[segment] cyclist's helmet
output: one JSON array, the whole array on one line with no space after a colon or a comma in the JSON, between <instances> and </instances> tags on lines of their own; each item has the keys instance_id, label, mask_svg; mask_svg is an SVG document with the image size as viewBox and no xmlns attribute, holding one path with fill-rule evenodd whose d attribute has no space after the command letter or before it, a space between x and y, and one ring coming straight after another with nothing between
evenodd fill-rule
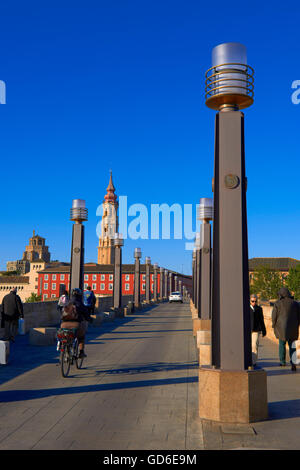
<instances>
[{"instance_id":1,"label":"cyclist's helmet","mask_svg":"<svg viewBox=\"0 0 300 470\"><path fill-rule=\"evenodd\" d=\"M72 295L75 296L81 296L82 294L82 290L78 288L74 288L72 291Z\"/></svg>"}]
</instances>

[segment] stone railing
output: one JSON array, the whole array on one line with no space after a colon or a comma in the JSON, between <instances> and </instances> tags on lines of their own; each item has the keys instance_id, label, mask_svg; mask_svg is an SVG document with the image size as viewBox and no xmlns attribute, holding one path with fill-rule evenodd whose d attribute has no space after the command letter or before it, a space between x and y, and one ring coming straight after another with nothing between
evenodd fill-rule
<instances>
[{"instance_id":1,"label":"stone railing","mask_svg":"<svg viewBox=\"0 0 300 470\"><path fill-rule=\"evenodd\" d=\"M53 301L47 300L49 301L26 303L23 304L23 308L25 329L25 333L29 332L31 328L48 327L54 326L59 324L61 315L59 310L57 308L57 300ZM98 314L102 312L109 311L113 304L113 296L108 296L106 297L97 297L97 300L95 309L95 313ZM133 300L132 294L127 296L122 296L122 307L126 306L128 302ZM0 328L0 339L4 338L4 328ZM144 299L144 296L141 296L141 303Z\"/></svg>"}]
</instances>

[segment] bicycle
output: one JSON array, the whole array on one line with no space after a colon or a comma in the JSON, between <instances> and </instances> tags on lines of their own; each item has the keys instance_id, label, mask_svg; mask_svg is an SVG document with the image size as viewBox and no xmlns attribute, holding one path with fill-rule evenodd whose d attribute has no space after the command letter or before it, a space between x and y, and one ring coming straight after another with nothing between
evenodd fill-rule
<instances>
[{"instance_id":1,"label":"bicycle","mask_svg":"<svg viewBox=\"0 0 300 470\"><path fill-rule=\"evenodd\" d=\"M70 369L71 365L76 364L77 369L80 369L82 366L84 357L79 358L79 347L78 340L76 336L77 328L68 329L64 328L60 328L57 332L57 350L60 350L60 363L62 376L65 378L68 376Z\"/></svg>"}]
</instances>

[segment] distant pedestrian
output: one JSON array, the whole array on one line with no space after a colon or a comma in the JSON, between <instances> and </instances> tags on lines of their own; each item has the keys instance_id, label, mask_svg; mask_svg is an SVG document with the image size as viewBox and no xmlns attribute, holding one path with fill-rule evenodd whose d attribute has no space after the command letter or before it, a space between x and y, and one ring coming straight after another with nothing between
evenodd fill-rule
<instances>
[{"instance_id":1,"label":"distant pedestrian","mask_svg":"<svg viewBox=\"0 0 300 470\"><path fill-rule=\"evenodd\" d=\"M94 312L96 302L96 298L94 292L92 291L90 286L88 286L86 292L85 290L83 298L84 296L83 302L86 307L88 307L90 315L91 314L95 313Z\"/></svg>"},{"instance_id":2,"label":"distant pedestrian","mask_svg":"<svg viewBox=\"0 0 300 470\"><path fill-rule=\"evenodd\" d=\"M57 309L61 311L59 312L62 312L62 309L69 303L69 299L67 290L64 290L58 301Z\"/></svg>"},{"instance_id":3,"label":"distant pedestrian","mask_svg":"<svg viewBox=\"0 0 300 470\"><path fill-rule=\"evenodd\" d=\"M2 321L4 321L4 329L5 327L4 340L15 342L15 337L18 331L18 324L19 318L24 318L23 311L23 307L22 302L20 298L17 294L17 288L11 290L9 294L4 297L2 302L1 309Z\"/></svg>"},{"instance_id":4,"label":"distant pedestrian","mask_svg":"<svg viewBox=\"0 0 300 470\"><path fill-rule=\"evenodd\" d=\"M258 352L260 337L262 334L262 337L266 336L266 329L263 314L263 310L261 306L258 306L258 297L254 293L250 297L250 308L251 320L252 342L252 363L255 367L258 357Z\"/></svg>"},{"instance_id":5,"label":"distant pedestrian","mask_svg":"<svg viewBox=\"0 0 300 470\"><path fill-rule=\"evenodd\" d=\"M278 291L279 300L277 300L273 308L272 315L272 325L275 335L279 340L279 357L281 366L286 366L286 342L288 343L291 368L292 371L296 371L296 363L295 365L296 357L296 349L293 343L298 339L300 320L300 305L296 301L292 299L290 292L287 288L283 287Z\"/></svg>"}]
</instances>

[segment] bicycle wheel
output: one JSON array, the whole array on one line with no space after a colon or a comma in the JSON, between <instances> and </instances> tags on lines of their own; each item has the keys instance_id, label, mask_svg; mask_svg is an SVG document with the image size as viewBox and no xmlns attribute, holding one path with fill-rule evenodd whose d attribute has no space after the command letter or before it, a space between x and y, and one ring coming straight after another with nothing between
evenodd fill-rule
<instances>
[{"instance_id":1,"label":"bicycle wheel","mask_svg":"<svg viewBox=\"0 0 300 470\"><path fill-rule=\"evenodd\" d=\"M62 375L64 378L68 376L70 369L71 363L70 350L69 345L66 345L64 349L61 353L60 357L61 369Z\"/></svg>"},{"instance_id":2,"label":"bicycle wheel","mask_svg":"<svg viewBox=\"0 0 300 470\"><path fill-rule=\"evenodd\" d=\"M83 361L84 358L79 358L79 346L77 338L76 340L76 344L74 349L75 361L77 369L80 369L82 367Z\"/></svg>"}]
</instances>

